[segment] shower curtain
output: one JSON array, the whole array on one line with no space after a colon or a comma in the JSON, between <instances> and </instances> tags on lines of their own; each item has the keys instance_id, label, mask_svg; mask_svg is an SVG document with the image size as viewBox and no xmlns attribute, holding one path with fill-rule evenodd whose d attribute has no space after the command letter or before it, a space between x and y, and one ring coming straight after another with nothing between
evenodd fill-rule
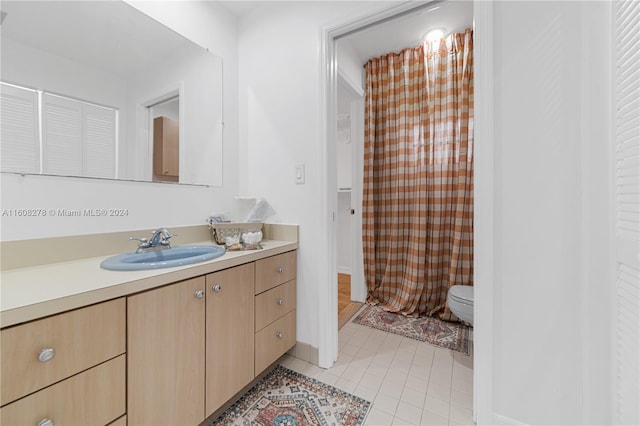
<instances>
[{"instance_id":1,"label":"shower curtain","mask_svg":"<svg viewBox=\"0 0 640 426\"><path fill-rule=\"evenodd\" d=\"M444 39L369 60L366 66L364 183L363 188L363 237L364 265L369 303L381 305L385 310L410 315L436 315L445 320L456 319L446 306L447 289L456 284L473 285L473 55L472 32L469 28L463 33L453 34Z\"/></svg>"}]
</instances>

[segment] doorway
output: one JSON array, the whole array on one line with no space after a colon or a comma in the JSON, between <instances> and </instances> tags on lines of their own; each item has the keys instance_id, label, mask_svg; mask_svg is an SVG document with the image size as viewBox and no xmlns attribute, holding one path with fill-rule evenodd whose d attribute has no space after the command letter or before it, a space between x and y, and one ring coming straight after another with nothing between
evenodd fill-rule
<instances>
[{"instance_id":1,"label":"doorway","mask_svg":"<svg viewBox=\"0 0 640 426\"><path fill-rule=\"evenodd\" d=\"M339 40L359 34L402 17L415 17L433 12L442 6L464 3L470 8L471 21L467 26L473 28L476 41L475 66L476 127L475 131L476 153L481 160L475 163L474 187L477 195L474 207L474 282L483 284L475 291L474 364L473 379L474 419L484 421L491 418L492 406L492 384L493 380L492 355L493 328L491 314L493 303L493 272L490 255L493 244L493 194L491 187L494 173L490 159L493 154L492 103L493 85L492 67L493 57L493 35L492 30L493 8L491 2L454 2L437 0L417 3L403 2L364 17L323 28L321 52L322 76L322 139L326 144L323 148L327 160L333 158L336 148L337 106L338 81L342 66L338 45ZM338 355L338 337L337 328L321 327L319 342L319 366L327 368L332 365ZM324 205L330 218L335 217L339 202L335 193L335 165L328 160L325 171ZM337 224L335 220L328 223L327 243L329 256L327 265L330 275L337 276L336 242L337 238ZM329 316L333 316L337 290L337 283L327 287L327 294L320 293L320 311L326 310ZM371 40L372 44L387 45L384 39ZM489 248L481 252L478 247ZM482 197L482 203L477 202Z\"/></svg>"},{"instance_id":2,"label":"doorway","mask_svg":"<svg viewBox=\"0 0 640 426\"><path fill-rule=\"evenodd\" d=\"M364 66L369 59L419 45L428 31L437 28L445 30L446 34L460 33L473 26L473 2L432 1L407 10L401 10L384 17L374 17L372 22L366 22L349 29L343 34L336 35L332 40L337 74L336 79L336 122L335 145L338 193L336 207L336 267L338 274L338 288L339 292L347 274L351 279L352 302L365 302L367 292L364 274L362 250L362 218L360 210L362 203L362 180L364 141L364 97L365 91ZM350 254L345 248L350 244ZM343 323L339 314L339 326ZM345 131L351 133L344 138ZM338 307L345 308L344 302Z\"/></svg>"},{"instance_id":3,"label":"doorway","mask_svg":"<svg viewBox=\"0 0 640 426\"><path fill-rule=\"evenodd\" d=\"M336 154L337 182L337 231L336 263L338 275L338 330L355 314L365 301L366 293L362 255L361 211L362 151L364 140L364 92L358 84L351 81L344 72L338 73Z\"/></svg>"}]
</instances>

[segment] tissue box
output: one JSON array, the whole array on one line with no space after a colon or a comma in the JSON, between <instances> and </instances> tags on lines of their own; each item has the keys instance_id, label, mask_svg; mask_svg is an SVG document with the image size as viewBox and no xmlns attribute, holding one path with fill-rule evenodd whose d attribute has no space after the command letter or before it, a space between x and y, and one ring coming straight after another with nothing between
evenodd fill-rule
<instances>
[{"instance_id":1,"label":"tissue box","mask_svg":"<svg viewBox=\"0 0 640 426\"><path fill-rule=\"evenodd\" d=\"M226 237L239 237L244 233L262 231L263 222L255 222L244 223L240 222L238 223L210 223L210 228L211 228L214 240L218 244L225 244Z\"/></svg>"}]
</instances>

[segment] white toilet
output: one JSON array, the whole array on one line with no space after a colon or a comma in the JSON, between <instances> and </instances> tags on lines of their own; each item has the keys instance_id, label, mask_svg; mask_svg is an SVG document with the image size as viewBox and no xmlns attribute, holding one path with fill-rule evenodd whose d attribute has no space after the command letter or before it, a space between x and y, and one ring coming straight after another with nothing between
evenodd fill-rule
<instances>
[{"instance_id":1,"label":"white toilet","mask_svg":"<svg viewBox=\"0 0 640 426\"><path fill-rule=\"evenodd\" d=\"M474 305L474 290L473 286L454 285L449 289L447 297L447 302L450 309L458 318L473 325Z\"/></svg>"}]
</instances>

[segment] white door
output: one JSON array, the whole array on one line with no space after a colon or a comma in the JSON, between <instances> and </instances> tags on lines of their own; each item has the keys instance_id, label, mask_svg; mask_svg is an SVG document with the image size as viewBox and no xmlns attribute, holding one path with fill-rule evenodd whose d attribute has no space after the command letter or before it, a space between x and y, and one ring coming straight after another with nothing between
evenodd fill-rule
<instances>
[{"instance_id":1,"label":"white door","mask_svg":"<svg viewBox=\"0 0 640 426\"><path fill-rule=\"evenodd\" d=\"M613 3L614 101L614 142L615 199L614 206L615 272L616 276L614 316L615 333L614 354L615 371L614 376L614 424L640 424L639 400L640 356L639 352L640 320L640 1L619 1Z\"/></svg>"},{"instance_id":2,"label":"white door","mask_svg":"<svg viewBox=\"0 0 640 426\"><path fill-rule=\"evenodd\" d=\"M366 288L366 283L364 275L364 264L362 248L362 217L361 213L362 207L363 158L364 148L364 96L359 96L351 102L351 104L352 166L351 215L351 253L352 264L351 287L351 301L365 302L367 293Z\"/></svg>"}]
</instances>

